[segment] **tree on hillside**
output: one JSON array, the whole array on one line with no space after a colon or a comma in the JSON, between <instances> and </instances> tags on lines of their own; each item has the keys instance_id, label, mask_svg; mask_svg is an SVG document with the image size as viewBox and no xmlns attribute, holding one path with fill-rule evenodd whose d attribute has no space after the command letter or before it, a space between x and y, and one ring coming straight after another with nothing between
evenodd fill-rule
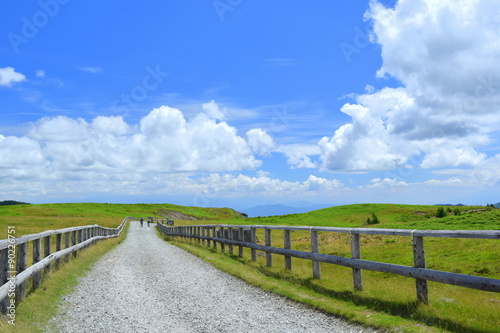
<instances>
[{"instance_id":1,"label":"tree on hillside","mask_svg":"<svg viewBox=\"0 0 500 333\"><path fill-rule=\"evenodd\" d=\"M31 204L29 203L23 202L11 200L3 200L5 201L0 201L0 206L15 205L20 205Z\"/></svg>"},{"instance_id":2,"label":"tree on hillside","mask_svg":"<svg viewBox=\"0 0 500 333\"><path fill-rule=\"evenodd\" d=\"M372 218L368 217L366 223L370 225L373 224L377 224L381 222L379 220L375 213L372 213Z\"/></svg>"},{"instance_id":3,"label":"tree on hillside","mask_svg":"<svg viewBox=\"0 0 500 333\"><path fill-rule=\"evenodd\" d=\"M440 206L437 211L436 216L438 218L442 218L447 216L447 213L445 209L441 206Z\"/></svg>"}]
</instances>

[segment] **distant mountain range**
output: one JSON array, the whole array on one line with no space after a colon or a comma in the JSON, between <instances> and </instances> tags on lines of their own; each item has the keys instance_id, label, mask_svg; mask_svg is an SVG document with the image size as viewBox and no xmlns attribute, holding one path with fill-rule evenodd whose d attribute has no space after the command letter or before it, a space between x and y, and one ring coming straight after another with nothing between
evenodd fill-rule
<instances>
[{"instance_id":1,"label":"distant mountain range","mask_svg":"<svg viewBox=\"0 0 500 333\"><path fill-rule=\"evenodd\" d=\"M319 205L300 207L296 207L279 204L274 204L270 205L261 205L250 208L242 211L250 217L282 215L295 214L305 213L311 211L331 207L334 205Z\"/></svg>"}]
</instances>

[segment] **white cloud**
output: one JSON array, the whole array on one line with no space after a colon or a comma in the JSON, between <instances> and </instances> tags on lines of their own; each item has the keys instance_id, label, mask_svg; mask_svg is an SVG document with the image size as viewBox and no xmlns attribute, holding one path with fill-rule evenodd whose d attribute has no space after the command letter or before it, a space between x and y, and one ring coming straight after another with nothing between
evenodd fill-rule
<instances>
[{"instance_id":1,"label":"white cloud","mask_svg":"<svg viewBox=\"0 0 500 333\"><path fill-rule=\"evenodd\" d=\"M203 109L208 116L213 119L217 120L224 121L226 118L224 110L221 110L215 102L213 99L212 101L203 104Z\"/></svg>"},{"instance_id":2,"label":"white cloud","mask_svg":"<svg viewBox=\"0 0 500 333\"><path fill-rule=\"evenodd\" d=\"M339 127L332 137L325 137L319 142L323 169L335 171L366 171L392 169L406 164L411 157L422 156L421 167L426 168L477 166L486 158L486 154L479 151L480 147L491 143L494 132L500 128L500 66L498 66L500 50L500 2L489 0L469 1L400 0L394 8L387 8L373 0L365 18L372 20L374 29L372 40L381 45L383 65L376 75L394 77L402 83L401 88L386 88L376 92L369 87L367 94L356 96L356 104L345 104L341 111L352 117L352 122Z\"/></svg>"},{"instance_id":3,"label":"white cloud","mask_svg":"<svg viewBox=\"0 0 500 333\"><path fill-rule=\"evenodd\" d=\"M272 138L266 131L259 128L249 130L246 134L249 145L254 152L259 155L263 155L263 156L267 155L272 151L275 146L275 144Z\"/></svg>"},{"instance_id":4,"label":"white cloud","mask_svg":"<svg viewBox=\"0 0 500 333\"><path fill-rule=\"evenodd\" d=\"M24 137L0 137L0 150L3 161L2 168L12 168L6 174L14 174L16 170L31 169L32 164L43 168L33 175L40 178L75 177L88 180L96 176L86 172L101 173L105 179L112 174L131 173L131 178L134 173L146 172L158 173L197 171L209 171L213 172L252 169L258 168L262 162L255 158L249 145L245 139L237 135L236 129L223 122L218 122L201 113L188 122L180 110L164 106L153 110L146 116L142 118L138 126L133 126L126 123L122 117L112 117L98 116L90 122L80 118L75 119L64 116L49 117L43 118L33 124Z\"/></svg>"},{"instance_id":5,"label":"white cloud","mask_svg":"<svg viewBox=\"0 0 500 333\"><path fill-rule=\"evenodd\" d=\"M305 195L337 194L341 190L345 189L343 184L339 180L335 179L330 180L312 175L304 182L282 180L271 177L269 173L258 171L255 177L240 174L238 175L227 174L223 175L219 174L212 174L200 180L199 184L201 184L207 196L215 195L228 196L257 195L282 197L286 196Z\"/></svg>"},{"instance_id":6,"label":"white cloud","mask_svg":"<svg viewBox=\"0 0 500 333\"><path fill-rule=\"evenodd\" d=\"M35 72L36 76L42 78L46 76L46 74L44 70L36 70Z\"/></svg>"},{"instance_id":7,"label":"white cloud","mask_svg":"<svg viewBox=\"0 0 500 333\"><path fill-rule=\"evenodd\" d=\"M13 84L21 82L26 80L26 79L25 75L15 71L16 70L12 67L3 67L5 68L0 68L0 86L4 86L11 87Z\"/></svg>"},{"instance_id":8,"label":"white cloud","mask_svg":"<svg viewBox=\"0 0 500 333\"><path fill-rule=\"evenodd\" d=\"M383 187L383 188L387 187L404 186L408 186L409 184L403 181L397 181L396 179L386 178L382 179L378 178L375 178L370 181L371 184L366 187L371 188Z\"/></svg>"},{"instance_id":9,"label":"white cloud","mask_svg":"<svg viewBox=\"0 0 500 333\"><path fill-rule=\"evenodd\" d=\"M282 145L276 148L276 151L284 154L287 158L287 164L291 165L292 169L297 168L316 168L317 164L311 160L311 156L319 155L320 151L317 145L301 144L291 144L287 145Z\"/></svg>"},{"instance_id":10,"label":"white cloud","mask_svg":"<svg viewBox=\"0 0 500 333\"><path fill-rule=\"evenodd\" d=\"M84 67L78 67L77 69L83 72L94 74L97 74L102 72L102 68L98 67L95 67L88 66Z\"/></svg>"}]
</instances>

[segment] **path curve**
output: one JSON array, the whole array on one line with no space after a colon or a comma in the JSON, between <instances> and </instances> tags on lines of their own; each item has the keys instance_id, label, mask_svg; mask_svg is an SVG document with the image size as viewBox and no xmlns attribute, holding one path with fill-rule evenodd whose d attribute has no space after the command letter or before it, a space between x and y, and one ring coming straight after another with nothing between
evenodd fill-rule
<instances>
[{"instance_id":1,"label":"path curve","mask_svg":"<svg viewBox=\"0 0 500 333\"><path fill-rule=\"evenodd\" d=\"M141 228L138 222L130 222L127 238L121 244L101 258L87 275L81 279L74 292L64 297L57 315L50 322L48 332L170 332L174 333L207 332L226 332L230 333L249 332L301 332L373 332L372 330L353 325L311 309L297 303L249 285L243 281L220 271L196 257L156 237L154 226L148 229L147 224Z\"/></svg>"}]
</instances>

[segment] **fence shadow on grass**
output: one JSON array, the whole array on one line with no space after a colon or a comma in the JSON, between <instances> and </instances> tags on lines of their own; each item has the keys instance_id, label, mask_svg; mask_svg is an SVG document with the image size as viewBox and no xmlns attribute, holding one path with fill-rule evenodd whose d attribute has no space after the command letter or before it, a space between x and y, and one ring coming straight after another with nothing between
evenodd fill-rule
<instances>
[{"instance_id":1,"label":"fence shadow on grass","mask_svg":"<svg viewBox=\"0 0 500 333\"><path fill-rule=\"evenodd\" d=\"M389 301L383 300L373 297L363 295L359 292L349 291L336 291L316 284L317 279L311 278L301 278L284 271L280 272L271 271L266 267L259 265L254 267L262 274L269 277L293 283L304 287L319 294L342 301L349 302L357 306L363 306L371 310L388 314L420 322L423 324L449 330L455 332L482 333L493 333L493 331L478 330L450 320L424 314L418 311L418 308L427 306L416 301L408 302ZM249 261L235 256L230 257L245 265Z\"/></svg>"}]
</instances>

